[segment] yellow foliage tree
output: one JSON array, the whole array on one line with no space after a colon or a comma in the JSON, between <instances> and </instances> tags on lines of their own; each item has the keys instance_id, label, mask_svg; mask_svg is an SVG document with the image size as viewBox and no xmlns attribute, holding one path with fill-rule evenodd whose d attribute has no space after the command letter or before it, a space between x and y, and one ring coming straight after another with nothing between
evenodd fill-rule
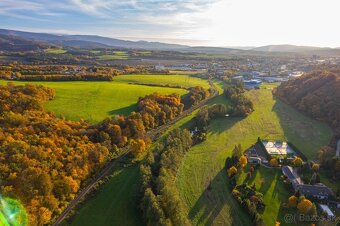
<instances>
[{"instance_id":1,"label":"yellow foliage tree","mask_svg":"<svg viewBox=\"0 0 340 226\"><path fill-rule=\"evenodd\" d=\"M298 198L297 197L293 195L292 197L291 195L288 199L288 203L287 206L290 207L296 207L297 205Z\"/></svg>"},{"instance_id":2,"label":"yellow foliage tree","mask_svg":"<svg viewBox=\"0 0 340 226\"><path fill-rule=\"evenodd\" d=\"M134 140L132 139L130 143L131 147L131 151L132 155L136 158L140 157L146 150L146 144L144 140L140 139Z\"/></svg>"},{"instance_id":3,"label":"yellow foliage tree","mask_svg":"<svg viewBox=\"0 0 340 226\"><path fill-rule=\"evenodd\" d=\"M228 171L229 176L233 176L233 175L237 174L237 168L234 166L233 166L229 168Z\"/></svg>"},{"instance_id":4,"label":"yellow foliage tree","mask_svg":"<svg viewBox=\"0 0 340 226\"><path fill-rule=\"evenodd\" d=\"M304 213L305 214L309 212L313 205L311 201L305 198L301 198L301 201L297 204L297 208L300 213Z\"/></svg>"},{"instance_id":5,"label":"yellow foliage tree","mask_svg":"<svg viewBox=\"0 0 340 226\"><path fill-rule=\"evenodd\" d=\"M319 164L315 164L317 163L313 164L312 169L312 170L316 172L317 171L319 171Z\"/></svg>"},{"instance_id":6,"label":"yellow foliage tree","mask_svg":"<svg viewBox=\"0 0 340 226\"><path fill-rule=\"evenodd\" d=\"M276 167L278 166L278 160L276 158L272 158L269 163L271 165L269 166Z\"/></svg>"},{"instance_id":7,"label":"yellow foliage tree","mask_svg":"<svg viewBox=\"0 0 340 226\"><path fill-rule=\"evenodd\" d=\"M50 220L52 215L52 212L48 209L44 207L40 207L39 210L39 222L40 224L38 225L43 225L47 224Z\"/></svg>"},{"instance_id":8,"label":"yellow foliage tree","mask_svg":"<svg viewBox=\"0 0 340 226\"><path fill-rule=\"evenodd\" d=\"M244 155L240 157L239 160L241 167L245 167L246 166L248 162L246 156L244 156Z\"/></svg>"},{"instance_id":9,"label":"yellow foliage tree","mask_svg":"<svg viewBox=\"0 0 340 226\"><path fill-rule=\"evenodd\" d=\"M303 160L299 157L295 157L295 160L294 158L293 163L295 167L301 167L303 163Z\"/></svg>"}]
</instances>

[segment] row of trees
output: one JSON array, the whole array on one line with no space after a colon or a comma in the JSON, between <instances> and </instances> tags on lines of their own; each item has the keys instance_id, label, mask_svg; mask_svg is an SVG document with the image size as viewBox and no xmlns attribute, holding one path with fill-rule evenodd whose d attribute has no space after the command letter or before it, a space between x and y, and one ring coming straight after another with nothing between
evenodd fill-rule
<instances>
[{"instance_id":1,"label":"row of trees","mask_svg":"<svg viewBox=\"0 0 340 226\"><path fill-rule=\"evenodd\" d=\"M212 91L213 90L207 90L200 86L194 86L196 87L191 87L187 90L189 90L189 93L183 97L185 98L181 99L185 106L185 108L189 108L194 105L196 105L203 100L208 98L210 95Z\"/></svg>"},{"instance_id":2,"label":"row of trees","mask_svg":"<svg viewBox=\"0 0 340 226\"><path fill-rule=\"evenodd\" d=\"M92 142L85 133L89 125L85 121L73 122L63 120L43 111L43 102L54 97L54 91L48 88L30 85L22 86L15 86L10 84L6 86L0 86L0 184L0 193L5 196L18 198L26 208L29 218L29 225L43 225L48 224L53 216L60 214L65 207L75 196L81 186L90 176L103 166L112 155L109 149L104 144Z\"/></svg>"},{"instance_id":3,"label":"row of trees","mask_svg":"<svg viewBox=\"0 0 340 226\"><path fill-rule=\"evenodd\" d=\"M85 66L63 65L40 65L20 64L16 64L12 63L7 65L0 65L0 78L10 80L37 81L111 81L114 77L118 75L129 74L145 74L149 73L168 74L168 71L160 71L151 66L138 66L116 65L111 67L97 66Z\"/></svg>"},{"instance_id":4,"label":"row of trees","mask_svg":"<svg viewBox=\"0 0 340 226\"><path fill-rule=\"evenodd\" d=\"M91 127L88 131L88 134L91 139L97 142L110 144L115 150L130 144L132 148L132 153L134 157L138 157L142 155L150 141L147 135L147 131L162 125L168 121L173 119L183 112L183 105L180 101L180 96L177 94L161 95L154 93L139 99L137 105L137 112L133 112L127 117L121 115L121 116L105 119L100 123Z\"/></svg>"},{"instance_id":5,"label":"row of trees","mask_svg":"<svg viewBox=\"0 0 340 226\"><path fill-rule=\"evenodd\" d=\"M252 101L245 96L244 93L245 91L243 82L241 80L233 79L228 79L224 88L224 94L227 99L230 100L231 104L230 114L233 116L243 117L248 115L254 110Z\"/></svg>"},{"instance_id":6,"label":"row of trees","mask_svg":"<svg viewBox=\"0 0 340 226\"><path fill-rule=\"evenodd\" d=\"M186 152L188 151L192 144L190 133L186 130L175 129L166 136L164 143L156 147L154 152L149 152L145 162L140 166L141 176L141 205L140 205L146 225L191 225L190 221L187 219L186 212L175 185L175 181L179 167Z\"/></svg>"}]
</instances>

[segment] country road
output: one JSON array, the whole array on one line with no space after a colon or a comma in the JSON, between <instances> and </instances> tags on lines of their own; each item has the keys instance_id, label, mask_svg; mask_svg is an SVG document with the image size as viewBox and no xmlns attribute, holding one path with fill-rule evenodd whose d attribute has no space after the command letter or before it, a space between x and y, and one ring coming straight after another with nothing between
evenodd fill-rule
<instances>
[{"instance_id":1,"label":"country road","mask_svg":"<svg viewBox=\"0 0 340 226\"><path fill-rule=\"evenodd\" d=\"M79 203L83 198L85 198L88 193L90 193L94 186L109 173L114 166L128 156L129 152L127 149L122 155L108 163L102 170L87 186L80 190L76 196L69 204L61 214L51 226L56 226L61 224L61 223ZM192 112L203 106L210 100L217 96L218 92L215 85L209 79L209 83L213 91L213 93L206 99L202 101L198 104L182 112L182 114L178 116L174 119L161 126L158 127L152 130L147 133L151 140L154 141L158 139L161 134L162 134L177 122L191 114Z\"/></svg>"}]
</instances>

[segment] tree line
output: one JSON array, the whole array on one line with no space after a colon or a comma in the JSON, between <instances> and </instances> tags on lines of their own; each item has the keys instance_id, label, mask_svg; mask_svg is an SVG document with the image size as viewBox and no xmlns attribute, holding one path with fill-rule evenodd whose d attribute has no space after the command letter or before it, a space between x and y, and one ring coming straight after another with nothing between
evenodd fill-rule
<instances>
[{"instance_id":1,"label":"tree line","mask_svg":"<svg viewBox=\"0 0 340 226\"><path fill-rule=\"evenodd\" d=\"M151 66L144 66L140 65L136 66L116 65L111 67L107 66L86 66L64 65L40 65L20 64L13 63L9 64L5 64L0 66L0 79L12 80L31 81L112 81L114 77L118 75L129 74L146 74L150 73L167 74L170 72L157 70Z\"/></svg>"},{"instance_id":2,"label":"tree line","mask_svg":"<svg viewBox=\"0 0 340 226\"><path fill-rule=\"evenodd\" d=\"M186 152L188 151L192 144L191 136L188 130L175 129L166 136L164 142L158 145L153 152L149 152L144 162L140 167L141 176L140 199L140 205L146 225L156 225L160 226L165 225L191 225L191 224L187 217L186 212L178 191L176 188L175 181L179 167Z\"/></svg>"}]
</instances>

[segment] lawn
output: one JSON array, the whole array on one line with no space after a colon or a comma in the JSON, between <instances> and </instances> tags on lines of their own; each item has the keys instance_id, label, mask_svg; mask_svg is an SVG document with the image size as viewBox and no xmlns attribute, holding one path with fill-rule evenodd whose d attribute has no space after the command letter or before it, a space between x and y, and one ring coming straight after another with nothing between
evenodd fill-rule
<instances>
[{"instance_id":1,"label":"lawn","mask_svg":"<svg viewBox=\"0 0 340 226\"><path fill-rule=\"evenodd\" d=\"M207 81L202 79L185 75L146 75L142 74L144 75L126 75L118 76L114 78L114 81L124 82L126 83L147 84L153 84L158 85L156 84L175 86L179 86L187 88L190 87L197 86L201 86L207 89L210 88L210 87Z\"/></svg>"},{"instance_id":2,"label":"lawn","mask_svg":"<svg viewBox=\"0 0 340 226\"><path fill-rule=\"evenodd\" d=\"M67 52L67 50L61 49L46 49L45 52L51 54L62 54Z\"/></svg>"},{"instance_id":3,"label":"lawn","mask_svg":"<svg viewBox=\"0 0 340 226\"><path fill-rule=\"evenodd\" d=\"M141 217L139 214L136 203L138 202L138 191L139 169L138 165L127 168L117 169L112 173L112 178L97 191L93 197L89 198L81 208L77 212L71 223L66 223L62 225L83 226L90 226L94 225L98 226L115 225L122 225L126 226L139 225L143 225Z\"/></svg>"},{"instance_id":4,"label":"lawn","mask_svg":"<svg viewBox=\"0 0 340 226\"><path fill-rule=\"evenodd\" d=\"M246 179L246 172L249 172L249 164L244 171L240 172L237 180L238 184L242 183L246 183L250 185L255 184L257 191L261 192L264 196L264 200L266 207L262 215L264 222L268 225L275 225L276 220L277 221L281 222L281 226L285 225L284 219L284 215L288 213L290 209L285 209L283 206L282 208L280 203L287 202L288 198L292 195L289 191L289 185L284 184L280 177L282 174L281 169L270 169L263 167L256 168L251 179Z\"/></svg>"},{"instance_id":5,"label":"lawn","mask_svg":"<svg viewBox=\"0 0 340 226\"><path fill-rule=\"evenodd\" d=\"M176 93L183 95L188 92L184 89L180 89L161 87L155 87L129 84L121 82L30 82L33 84L40 84L52 88L56 90L56 97L53 101L48 101L45 105L46 110L54 112L59 116L63 116L68 119L73 120L86 119L92 122L98 122L107 117L120 114L128 115L131 112L136 110L138 98L155 92L165 94ZM8 83L6 81L0 81L0 85ZM15 82L15 84L23 84L26 82Z\"/></svg>"},{"instance_id":6,"label":"lawn","mask_svg":"<svg viewBox=\"0 0 340 226\"><path fill-rule=\"evenodd\" d=\"M315 158L317 152L320 147L328 143L332 135L332 131L327 125L313 120L303 115L287 105L276 99L272 96L272 90L267 87L258 90L248 91L247 95L253 100L255 110L251 115L246 118L226 118L214 120L210 123L207 140L191 148L189 152L187 153L177 178L177 186L180 192L182 198L185 202L188 210L189 217L195 225L250 225L248 217L240 210L239 206L231 196L229 189L227 187L227 176L224 166L226 157L231 155L232 150L235 145L241 144L244 149L255 143L258 137L265 139L270 139L287 140L291 142L304 153L307 157L311 159ZM266 184L269 196L266 198L275 214L279 213L278 199L276 186L277 180L272 181L269 179ZM268 225L273 225L269 215L265 215ZM215 102L221 102L225 101L223 96L216 98ZM271 201L269 199L272 194L276 194ZM277 178L276 173L272 178Z\"/></svg>"}]
</instances>

